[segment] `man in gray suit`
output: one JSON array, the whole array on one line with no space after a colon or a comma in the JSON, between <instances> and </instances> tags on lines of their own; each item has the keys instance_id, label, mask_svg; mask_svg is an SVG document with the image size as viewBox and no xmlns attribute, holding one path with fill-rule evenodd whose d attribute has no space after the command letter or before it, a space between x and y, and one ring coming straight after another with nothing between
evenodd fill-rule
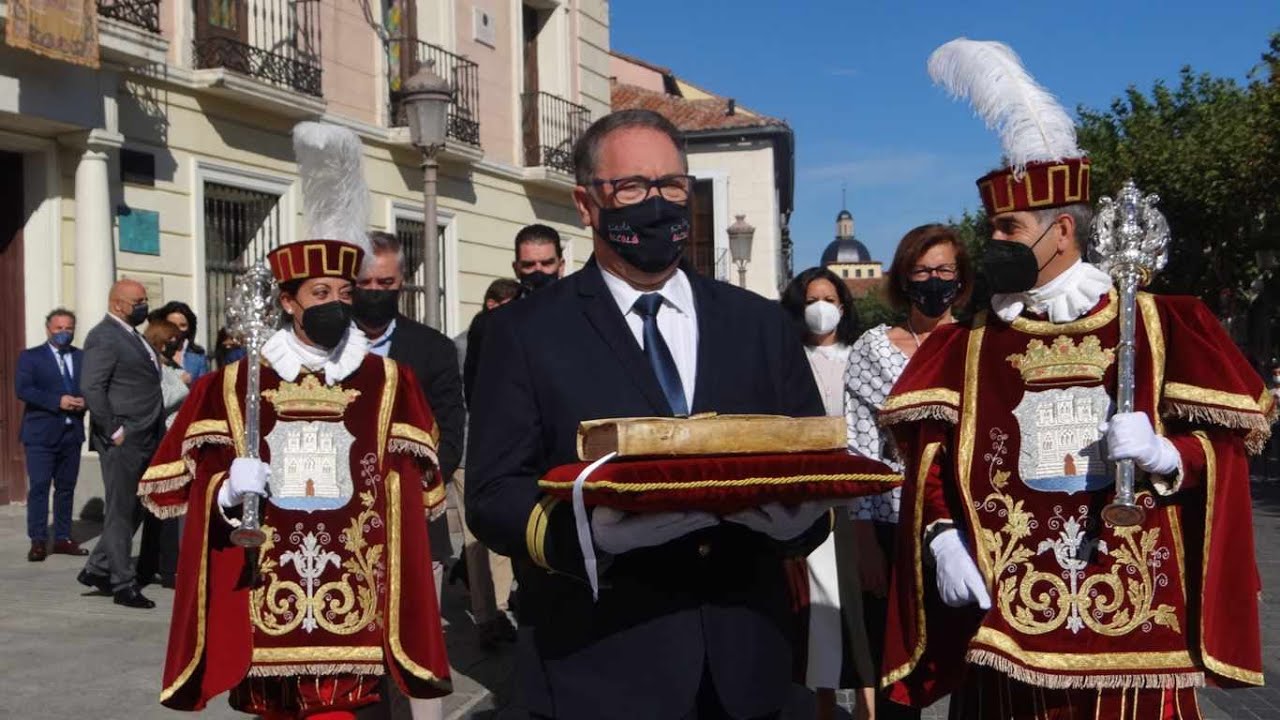
<instances>
[{"instance_id":1,"label":"man in gray suit","mask_svg":"<svg viewBox=\"0 0 1280 720\"><path fill-rule=\"evenodd\" d=\"M105 489L105 520L101 536L78 579L79 583L113 595L116 605L148 609L156 604L140 593L131 563L132 539L144 515L137 495L138 483L163 434L162 404L158 358L135 327L144 321L149 311L145 287L133 280L120 280L111 287L108 315L89 332L84 345L82 389L91 420L90 448L99 452Z\"/></svg>"}]
</instances>

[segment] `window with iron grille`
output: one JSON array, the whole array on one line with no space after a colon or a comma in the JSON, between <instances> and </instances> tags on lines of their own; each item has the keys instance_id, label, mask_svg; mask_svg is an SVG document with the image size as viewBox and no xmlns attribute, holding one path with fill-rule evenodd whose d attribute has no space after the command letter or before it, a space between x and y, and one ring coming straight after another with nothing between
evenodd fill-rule
<instances>
[{"instance_id":1,"label":"window with iron grille","mask_svg":"<svg viewBox=\"0 0 1280 720\"><path fill-rule=\"evenodd\" d=\"M395 232L401 244L405 263L405 279L400 298L400 310L406 316L419 322L425 322L427 305L424 231L425 225L421 221L397 218ZM445 298L448 292L445 282L445 257L444 226L437 226L437 241L440 247L438 272L440 279L441 294L438 302L440 307L439 314L442 324L447 324L447 316L445 308ZM450 328L441 326L440 331L450 334Z\"/></svg>"},{"instance_id":2,"label":"window with iron grille","mask_svg":"<svg viewBox=\"0 0 1280 720\"><path fill-rule=\"evenodd\" d=\"M204 182L204 218L206 282L205 312L207 317L200 319L206 334L206 348L215 349L217 331L224 325L227 298L237 278L250 264L265 258L266 253L280 244L283 219L279 202L280 195L211 182Z\"/></svg>"}]
</instances>

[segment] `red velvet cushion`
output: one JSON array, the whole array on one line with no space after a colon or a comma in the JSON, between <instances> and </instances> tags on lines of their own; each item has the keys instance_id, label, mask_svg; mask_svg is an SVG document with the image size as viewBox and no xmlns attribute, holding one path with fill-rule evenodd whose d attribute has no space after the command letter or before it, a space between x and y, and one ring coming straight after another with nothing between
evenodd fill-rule
<instances>
[{"instance_id":1,"label":"red velvet cushion","mask_svg":"<svg viewBox=\"0 0 1280 720\"><path fill-rule=\"evenodd\" d=\"M598 468L584 483L584 499L587 506L602 505L628 511L703 510L723 514L771 502L795 503L806 500L845 499L881 493L901 484L902 478L882 463L842 451L783 454L716 456L613 460ZM570 499L574 480L589 463L582 462L556 467L539 481L540 488L553 496Z\"/></svg>"}]
</instances>

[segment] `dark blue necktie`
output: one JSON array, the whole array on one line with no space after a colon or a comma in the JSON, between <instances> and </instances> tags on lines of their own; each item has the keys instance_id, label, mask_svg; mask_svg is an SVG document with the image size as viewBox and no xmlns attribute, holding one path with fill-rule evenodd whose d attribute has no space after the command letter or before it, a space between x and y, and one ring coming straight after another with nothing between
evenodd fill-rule
<instances>
[{"instance_id":1,"label":"dark blue necktie","mask_svg":"<svg viewBox=\"0 0 1280 720\"><path fill-rule=\"evenodd\" d=\"M68 361L67 359L68 353L64 351L59 351L57 358L61 373L63 383L66 394L74 395L73 381L67 365Z\"/></svg>"},{"instance_id":2,"label":"dark blue necktie","mask_svg":"<svg viewBox=\"0 0 1280 720\"><path fill-rule=\"evenodd\" d=\"M672 412L676 416L687 416L689 412L681 380L672 355L657 325L657 314L662 305L663 299L659 293L648 293L640 296L633 305L633 310L643 319L643 328L644 352L660 384Z\"/></svg>"}]
</instances>

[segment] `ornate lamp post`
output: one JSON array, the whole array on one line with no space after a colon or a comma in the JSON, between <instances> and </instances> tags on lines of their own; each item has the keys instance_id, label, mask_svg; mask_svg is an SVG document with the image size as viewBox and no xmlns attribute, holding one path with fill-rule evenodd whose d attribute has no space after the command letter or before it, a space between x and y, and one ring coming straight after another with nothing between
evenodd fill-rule
<instances>
[{"instance_id":1,"label":"ornate lamp post","mask_svg":"<svg viewBox=\"0 0 1280 720\"><path fill-rule=\"evenodd\" d=\"M749 224L745 222L745 215L735 215L736 219L726 230L729 240L729 250L732 261L736 264L739 272L739 283L740 287L746 288L746 267L750 260L753 239L755 228Z\"/></svg>"},{"instance_id":2,"label":"ornate lamp post","mask_svg":"<svg viewBox=\"0 0 1280 720\"><path fill-rule=\"evenodd\" d=\"M447 130L448 108L453 96L452 86L433 71L434 62L428 61L404 83L402 101L408 120L412 144L422 152L424 176L424 252L426 303L425 323L437 330L441 329L441 298L440 263L437 222L438 166L436 155L444 147Z\"/></svg>"}]
</instances>

